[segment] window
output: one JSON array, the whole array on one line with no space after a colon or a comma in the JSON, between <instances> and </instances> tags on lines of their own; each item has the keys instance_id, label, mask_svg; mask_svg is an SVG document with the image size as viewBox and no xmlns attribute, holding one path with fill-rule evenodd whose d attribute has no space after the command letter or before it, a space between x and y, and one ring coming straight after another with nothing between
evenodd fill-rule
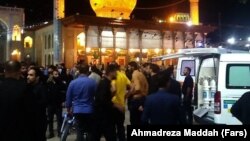
<instances>
[{"instance_id":1,"label":"window","mask_svg":"<svg viewBox=\"0 0 250 141\"><path fill-rule=\"evenodd\" d=\"M80 46L85 46L85 33L84 32L80 33L77 37L77 45Z\"/></svg>"},{"instance_id":2,"label":"window","mask_svg":"<svg viewBox=\"0 0 250 141\"><path fill-rule=\"evenodd\" d=\"M51 47L51 36L49 34L48 39L48 49L52 48Z\"/></svg>"},{"instance_id":3,"label":"window","mask_svg":"<svg viewBox=\"0 0 250 141\"><path fill-rule=\"evenodd\" d=\"M183 76L184 76L183 72L186 66L187 67L191 68L191 73L190 74L191 76L195 76L195 60L182 60L181 67L181 72L180 72L182 77Z\"/></svg>"},{"instance_id":4,"label":"window","mask_svg":"<svg viewBox=\"0 0 250 141\"><path fill-rule=\"evenodd\" d=\"M47 49L47 36L45 34L44 39L45 39L45 43L44 46L45 44L45 49Z\"/></svg>"},{"instance_id":5,"label":"window","mask_svg":"<svg viewBox=\"0 0 250 141\"><path fill-rule=\"evenodd\" d=\"M229 64L228 66L227 64L226 75L226 88L231 89L249 89L250 87L250 64Z\"/></svg>"},{"instance_id":6,"label":"window","mask_svg":"<svg viewBox=\"0 0 250 141\"><path fill-rule=\"evenodd\" d=\"M28 37L25 37L24 42L24 48L32 48L33 40L30 36L26 36Z\"/></svg>"},{"instance_id":7,"label":"window","mask_svg":"<svg viewBox=\"0 0 250 141\"><path fill-rule=\"evenodd\" d=\"M16 25L13 26L12 37L12 41L21 41L21 30L20 26Z\"/></svg>"}]
</instances>

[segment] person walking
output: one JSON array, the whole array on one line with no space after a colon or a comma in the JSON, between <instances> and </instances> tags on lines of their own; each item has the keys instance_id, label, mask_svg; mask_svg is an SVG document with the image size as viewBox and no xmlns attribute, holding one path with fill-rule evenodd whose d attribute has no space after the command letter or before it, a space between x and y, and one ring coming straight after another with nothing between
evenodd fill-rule
<instances>
[{"instance_id":1,"label":"person walking","mask_svg":"<svg viewBox=\"0 0 250 141\"><path fill-rule=\"evenodd\" d=\"M54 119L54 115L56 115L57 121L57 135L60 136L60 131L62 123L62 106L65 101L65 96L66 84L64 84L60 78L59 73L59 72L56 68L52 73L52 77L48 78L47 84L48 90L48 110L49 134L49 138L50 138L54 137L53 124Z\"/></svg>"},{"instance_id":2,"label":"person walking","mask_svg":"<svg viewBox=\"0 0 250 141\"><path fill-rule=\"evenodd\" d=\"M94 108L94 130L93 141L100 141L102 134L105 137L106 141L116 141L115 123L114 112L114 105L112 101L112 97L113 97L115 93L114 89L112 89L111 84L112 80L116 79L117 73L117 68L113 65L109 65L106 70L106 73L102 80L101 80L96 92Z\"/></svg>"},{"instance_id":3,"label":"person walking","mask_svg":"<svg viewBox=\"0 0 250 141\"><path fill-rule=\"evenodd\" d=\"M75 117L77 125L77 141L82 141L84 140L83 135L84 132L89 134L88 135L91 139L92 132L91 127L92 129L93 117L93 108L94 96L96 89L97 85L95 81L87 76L89 69L88 65L84 64L80 64L77 68L80 74L79 74L78 78L77 78L70 83L67 91L66 98L66 106L68 113L73 113L74 117Z\"/></svg>"},{"instance_id":4,"label":"person walking","mask_svg":"<svg viewBox=\"0 0 250 141\"><path fill-rule=\"evenodd\" d=\"M111 63L117 68L117 72L116 79L112 81L113 88L115 92L115 94L112 99L112 101L114 105L114 116L115 120L116 134L119 141L125 141L125 129L124 125L125 117L125 97L127 90L127 88L129 88L131 83L130 81L125 74L120 70L120 66L116 63Z\"/></svg>"}]
</instances>

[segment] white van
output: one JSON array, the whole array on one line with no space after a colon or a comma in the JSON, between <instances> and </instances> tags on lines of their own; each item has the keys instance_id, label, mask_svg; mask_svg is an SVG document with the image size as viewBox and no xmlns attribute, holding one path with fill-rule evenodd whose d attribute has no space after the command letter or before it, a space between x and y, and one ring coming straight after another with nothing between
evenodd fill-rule
<instances>
[{"instance_id":1,"label":"white van","mask_svg":"<svg viewBox=\"0 0 250 141\"><path fill-rule=\"evenodd\" d=\"M229 124L233 125L242 123L232 116L230 110L233 104L246 92L250 90L250 55L248 52L236 51L226 49L218 48L196 48L194 49L181 49L178 53L160 56L153 59L164 60L169 59L178 58L178 61L176 73L176 80L182 82L184 81L183 69L186 67L190 67L192 70L191 75L195 81L194 94L194 118L198 123L205 124Z\"/></svg>"}]
</instances>

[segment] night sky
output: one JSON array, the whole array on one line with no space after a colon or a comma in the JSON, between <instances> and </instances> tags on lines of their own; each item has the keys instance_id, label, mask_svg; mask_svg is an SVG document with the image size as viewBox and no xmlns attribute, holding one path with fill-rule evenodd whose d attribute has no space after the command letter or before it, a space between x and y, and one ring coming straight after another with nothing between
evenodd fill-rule
<instances>
[{"instance_id":1,"label":"night sky","mask_svg":"<svg viewBox=\"0 0 250 141\"><path fill-rule=\"evenodd\" d=\"M250 30L247 26L250 25L250 19L249 15L250 11L250 0L200 0L200 22L206 25L218 25L219 18L221 21L221 27L228 33L224 33L226 37L232 34L242 33L241 30ZM26 20L26 25L34 24L45 21L51 21L53 16L53 0L1 0L0 3L1 6L5 6L18 7L25 8ZM132 13L134 18L137 19L152 20L153 17L165 18L169 15L173 13L180 12L189 12L189 4L188 0L173 7L169 7L164 9L152 10L143 10L135 9L133 13ZM66 16L69 16L73 14L78 13L85 15L95 15L89 4L89 0L66 0ZM181 0L137 0L137 7L156 7L171 4Z\"/></svg>"}]
</instances>

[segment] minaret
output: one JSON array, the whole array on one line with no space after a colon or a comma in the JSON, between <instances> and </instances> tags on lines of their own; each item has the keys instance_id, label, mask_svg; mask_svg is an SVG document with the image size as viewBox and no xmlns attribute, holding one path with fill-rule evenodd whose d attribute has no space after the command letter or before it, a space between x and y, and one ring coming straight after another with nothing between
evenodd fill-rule
<instances>
[{"instance_id":1,"label":"minaret","mask_svg":"<svg viewBox=\"0 0 250 141\"><path fill-rule=\"evenodd\" d=\"M199 0L189 0L190 2L190 10L191 20L193 25L199 25Z\"/></svg>"},{"instance_id":2,"label":"minaret","mask_svg":"<svg viewBox=\"0 0 250 141\"><path fill-rule=\"evenodd\" d=\"M54 58L53 60L54 64L57 64L62 62L63 61L62 56L62 33L62 27L60 19L64 18L65 16L65 11L64 13L65 7L65 1L63 0L54 0L54 14L53 19L54 35L53 45L54 49Z\"/></svg>"}]
</instances>

